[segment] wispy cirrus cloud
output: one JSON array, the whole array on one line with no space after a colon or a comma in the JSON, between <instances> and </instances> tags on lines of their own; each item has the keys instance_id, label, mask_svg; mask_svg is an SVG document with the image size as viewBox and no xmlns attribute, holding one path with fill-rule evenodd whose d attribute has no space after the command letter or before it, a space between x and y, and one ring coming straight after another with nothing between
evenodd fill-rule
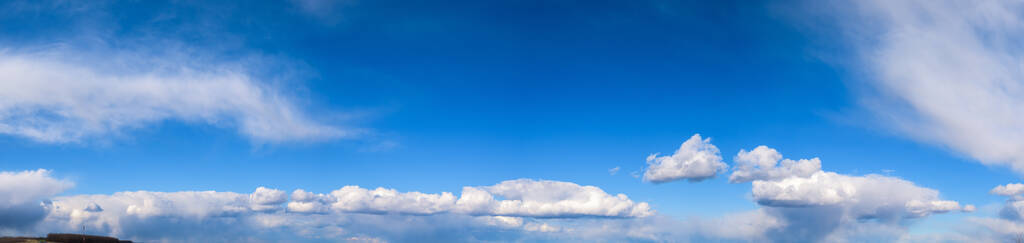
<instances>
[{"instance_id":1,"label":"wispy cirrus cloud","mask_svg":"<svg viewBox=\"0 0 1024 243\"><path fill-rule=\"evenodd\" d=\"M840 38L853 47L851 66L871 88L864 99L864 104L878 115L885 125L918 140L950 148L986 164L1007 166L1019 172L1024 172L1024 117L1024 73L1021 68L1024 52L1018 41L1024 34L1024 18L1019 14L1024 8L1024 3L1017 1L975 1L953 0L929 1L833 1L813 6L830 6L825 9L817 8L812 11L825 11L835 16Z\"/></svg>"},{"instance_id":2,"label":"wispy cirrus cloud","mask_svg":"<svg viewBox=\"0 0 1024 243\"><path fill-rule=\"evenodd\" d=\"M198 58L190 58L188 54L172 54L175 50L161 51L157 53L112 51L101 55L58 46L53 48L29 50L9 50L0 52L0 116L0 133L18 136L45 143L65 143L96 139L167 121L176 121L236 128L239 133L257 142L278 142L320 140L351 136L357 132L315 120L290 96L256 74L250 67L261 67L257 63L235 62L220 62ZM176 49L186 53L188 49Z\"/></svg>"},{"instance_id":3,"label":"wispy cirrus cloud","mask_svg":"<svg viewBox=\"0 0 1024 243\"><path fill-rule=\"evenodd\" d=\"M132 21L122 21L111 16L117 6L113 2L85 3L58 1L15 1L1 4L3 14L25 19L25 26L45 25L49 31L11 34L19 37L0 39L0 121L0 134L20 137L43 143L81 143L128 135L131 131L156 126L167 121L232 129L255 143L274 143L320 141L351 137L363 131L340 124L336 118L346 116L339 112L317 109L302 91L304 82L313 72L300 61L284 56L267 55L259 49L249 47L242 38L226 30L237 24L222 18L237 12L213 12L183 4L185 9L194 8L194 12L171 8L164 12L142 14ZM54 19L55 23L39 22L29 16L44 16Z\"/></svg>"}]
</instances>

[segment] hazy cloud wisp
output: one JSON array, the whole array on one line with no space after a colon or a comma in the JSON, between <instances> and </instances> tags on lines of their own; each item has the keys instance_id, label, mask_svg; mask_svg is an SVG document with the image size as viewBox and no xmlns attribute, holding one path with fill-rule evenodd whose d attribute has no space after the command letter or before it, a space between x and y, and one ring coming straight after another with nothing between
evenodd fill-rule
<instances>
[{"instance_id":1,"label":"hazy cloud wisp","mask_svg":"<svg viewBox=\"0 0 1024 243\"><path fill-rule=\"evenodd\" d=\"M236 127L239 133L259 142L279 142L303 140L318 140L350 136L354 132L313 120L296 104L295 99L276 89L239 63L223 63L180 55L141 52L125 53L112 52L101 56L55 47L29 51L0 51L0 97L0 133L19 136L45 143L66 143L106 137L168 120L209 124L225 127Z\"/></svg>"}]
</instances>

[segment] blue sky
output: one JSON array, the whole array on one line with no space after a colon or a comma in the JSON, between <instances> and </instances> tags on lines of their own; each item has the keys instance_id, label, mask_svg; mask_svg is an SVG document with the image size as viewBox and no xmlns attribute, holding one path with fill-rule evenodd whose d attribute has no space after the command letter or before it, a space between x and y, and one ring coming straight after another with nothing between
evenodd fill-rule
<instances>
[{"instance_id":1,"label":"blue sky","mask_svg":"<svg viewBox=\"0 0 1024 243\"><path fill-rule=\"evenodd\" d=\"M1020 48L1007 43L1024 34L1019 14L992 9L1020 9L1020 5L955 1L861 2L749 1L332 1L298 0L236 3L129 1L122 2L10 1L0 4L0 74L0 153L0 182L35 193L23 201L14 188L0 191L12 200L0 210L32 206L44 200L38 215L4 214L27 224L0 222L0 234L41 234L74 224L89 225L90 233L153 241L189 241L185 234L208 235L216 241L256 240L229 233L254 232L268 240L302 231L296 241L380 240L405 242L424 235L454 241L865 241L928 241L981 233L993 241L1009 239L1021 225L1015 202L1023 191L989 193L995 186L1018 182L1022 170L1020 100ZM568 206L567 212L463 213L458 210L425 213L388 204L343 204L336 194L328 211L308 214L299 209L296 189L325 195L348 185L408 192L465 194L464 187L484 187L499 200L562 189L542 187L515 193L496 189L503 183L564 182L600 188L611 198L620 193L629 197L630 212ZM745 170L734 156L764 144L788 159L820 158L820 168L804 174L759 177L752 183L730 182L730 174ZM229 216L177 215L212 203L179 192L241 193L254 205L237 219L247 222L277 217L287 224L254 227L209 224ZM654 170L648 156L654 154L688 165L725 163L705 180L694 179L693 167L674 168L667 183L653 183L642 174ZM825 189L798 194L772 194L757 186L811 178L820 172ZM714 228L745 212L769 218L748 234L721 236ZM151 208L157 213L132 214L133 201L119 197L136 192L170 192L151 196L172 206ZM711 140L719 159L701 157L710 151L675 151L695 133ZM412 224L402 230L381 230L391 220L460 221L449 229ZM908 193L893 191L872 195L875 183L912 183ZM957 203L956 208L928 208L922 216L910 206L914 201ZM878 195L914 195L924 196L880 205L864 205ZM580 234L607 224L628 224L626 232ZM839 201L811 197L849 187L856 189ZM189 220L231 229L213 233L190 228ZM273 200L257 204L258 186L273 189ZM163 234L127 226L123 222L171 228ZM493 218L519 220L511 229L484 223ZM808 229L817 220L836 220L834 228ZM832 208L844 212L839 219L818 219ZM574 234L547 235L537 224ZM525 197L519 201L545 203L553 196ZM783 238L794 229L811 232ZM757 173L784 173L761 167ZM92 204L105 209L94 212L86 210ZM25 181L41 181L39 190ZM796 200L800 206L778 206ZM859 214L866 207L879 212ZM184 221L159 221L182 216ZM650 204L650 215L639 205ZM362 225L359 220L385 223Z\"/></svg>"}]
</instances>

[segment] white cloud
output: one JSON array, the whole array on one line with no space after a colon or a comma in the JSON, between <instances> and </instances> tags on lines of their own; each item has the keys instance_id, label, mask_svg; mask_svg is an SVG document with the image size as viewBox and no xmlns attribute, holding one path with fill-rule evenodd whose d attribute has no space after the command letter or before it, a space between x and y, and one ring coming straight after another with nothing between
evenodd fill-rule
<instances>
[{"instance_id":1,"label":"white cloud","mask_svg":"<svg viewBox=\"0 0 1024 243\"><path fill-rule=\"evenodd\" d=\"M921 217L936 213L940 213L962 209L958 202L939 200L938 191L931 189L919 187L910 182L896 178L879 175L853 176L842 175L831 172L820 171L807 178L799 177L794 177L773 181L754 181L752 192L755 200L762 205L778 207L837 206L845 207L856 218L878 218Z\"/></svg>"},{"instance_id":2,"label":"white cloud","mask_svg":"<svg viewBox=\"0 0 1024 243\"><path fill-rule=\"evenodd\" d=\"M252 203L252 209L257 211L276 210L280 209L280 205L288 201L287 194L283 191L274 189L270 189L265 187L259 187L250 195L250 199Z\"/></svg>"},{"instance_id":3,"label":"white cloud","mask_svg":"<svg viewBox=\"0 0 1024 243\"><path fill-rule=\"evenodd\" d=\"M13 172L0 171L0 230L7 228L20 228L33 225L45 216L44 200L61 192L73 186L71 182L50 177L50 171L39 169L40 170Z\"/></svg>"},{"instance_id":4,"label":"white cloud","mask_svg":"<svg viewBox=\"0 0 1024 243\"><path fill-rule=\"evenodd\" d=\"M842 175L830 172L819 172L807 178L793 177L776 181L754 181L752 192L755 201L762 205L767 213L785 223L782 227L768 229L766 234L774 241L864 241L850 239L875 239L867 241L892 241L906 234L906 225L910 219L920 218L935 214L956 211L972 211L973 206L961 206L958 202L939 199L937 190L919 187L908 181L879 175L855 176Z\"/></svg>"},{"instance_id":5,"label":"white cloud","mask_svg":"<svg viewBox=\"0 0 1024 243\"><path fill-rule=\"evenodd\" d=\"M619 170L622 169L618 166L615 167L608 170L608 171L610 175L616 175Z\"/></svg>"},{"instance_id":6,"label":"white cloud","mask_svg":"<svg viewBox=\"0 0 1024 243\"><path fill-rule=\"evenodd\" d=\"M653 212L647 203L636 203L623 194L611 195L594 186L582 186L568 182L541 180L520 179L505 181L493 186L473 187L464 187L460 197L448 192L434 194L415 192L399 192L393 189L378 188L373 190L364 189L357 186L346 186L329 194L315 194L298 189L292 193L292 201L288 203L288 211L298 213L325 213L330 212L384 214L405 214L424 215L444 213L453 213L486 216L504 216L550 218L583 217L617 217L626 218L651 216Z\"/></svg>"},{"instance_id":7,"label":"white cloud","mask_svg":"<svg viewBox=\"0 0 1024 243\"><path fill-rule=\"evenodd\" d=\"M66 48L34 48L30 51L0 51L0 133L19 136L46 143L67 143L99 138L166 121L179 121L237 128L238 132L258 142L276 142L327 139L351 135L352 132L312 120L295 102L294 98L275 88L252 68L264 68L244 61L230 63L213 61L200 54L170 45L165 51L107 52L100 54ZM277 70L273 72L288 72L288 70Z\"/></svg>"},{"instance_id":8,"label":"white cloud","mask_svg":"<svg viewBox=\"0 0 1024 243\"><path fill-rule=\"evenodd\" d=\"M45 218L35 232L65 231L86 228L92 233L139 240L164 241L193 240L182 235L210 237L210 239L238 240L245 235L256 237L278 237L261 234L271 233L289 237L287 232L296 232L303 237L326 237L336 239L352 237L379 237L360 233L374 232L383 237L410 237L424 230L431 231L448 226L476 228L487 231L492 230L543 233L561 232L567 229L560 220L645 217L654 214L646 203L635 203L622 194L610 195L599 188L566 182L522 179L502 182L493 186L465 187L460 198L449 192L435 194L416 192L402 192L392 189L379 188L370 190L354 186L346 186L327 194L317 194L301 190L293 190L290 201L283 191L262 187L249 194L209 191L153 192L146 191L120 192L109 195L79 195L58 197L46 206ZM420 228L396 228L397 225L415 226Z\"/></svg>"},{"instance_id":9,"label":"white cloud","mask_svg":"<svg viewBox=\"0 0 1024 243\"><path fill-rule=\"evenodd\" d=\"M890 239L906 233L901 223L908 219L925 217L933 214L954 211L972 211L973 206L962 207L958 202L939 199L937 190L919 187L908 181L880 175L852 176L820 171L808 177L790 177L785 179L770 181L753 181L752 193L755 201L764 206L768 213L787 223L785 227L769 231L772 239L786 241L815 241L825 239L843 239L888 232L892 235L871 236Z\"/></svg>"},{"instance_id":10,"label":"white cloud","mask_svg":"<svg viewBox=\"0 0 1024 243\"><path fill-rule=\"evenodd\" d=\"M316 194L299 189L296 189L291 195L291 200L293 201L287 203L287 208L289 212L304 213L316 213L320 214L329 212L330 207L329 205L333 200L330 196L323 194Z\"/></svg>"},{"instance_id":11,"label":"white cloud","mask_svg":"<svg viewBox=\"0 0 1024 243\"><path fill-rule=\"evenodd\" d=\"M1000 185L990 190L991 195L992 194L1004 196L1016 196L1024 193L1024 184L1018 183L1013 183L1005 185Z\"/></svg>"},{"instance_id":12,"label":"white cloud","mask_svg":"<svg viewBox=\"0 0 1024 243\"><path fill-rule=\"evenodd\" d=\"M820 160L782 160L782 155L775 150L764 146L760 146L750 151L741 150L736 157L737 165L731 178L732 182L752 181L751 195L753 200L763 207L764 213L782 222L764 230L765 236L773 241L892 241L906 234L904 223L909 219L925 217L934 214L955 211L969 212L975 210L973 205L961 206L959 202L941 199L937 190L917 186L912 182L893 177L874 174L859 176L845 175L821 170Z\"/></svg>"},{"instance_id":13,"label":"white cloud","mask_svg":"<svg viewBox=\"0 0 1024 243\"><path fill-rule=\"evenodd\" d=\"M411 214L432 214L450 211L455 204L457 199L451 192L444 192L440 194L429 194L417 192L407 192L403 193L393 189L378 188L372 191L355 186L346 186L330 193L332 200L331 208L340 212L363 213L388 213Z\"/></svg>"},{"instance_id":14,"label":"white cloud","mask_svg":"<svg viewBox=\"0 0 1024 243\"><path fill-rule=\"evenodd\" d=\"M837 10L844 36L858 48L864 72L882 99L869 99L866 103L897 129L917 139L940 144L961 152L989 165L1007 165L1019 172L1024 172L1024 119L1024 80L1024 73L1021 68L1024 61L1024 48L1018 44L1024 33L1024 20L1019 13L1024 11L1024 4L1019 1L922 0L904 1L870 0L836 4L843 6Z\"/></svg>"},{"instance_id":15,"label":"white cloud","mask_svg":"<svg viewBox=\"0 0 1024 243\"><path fill-rule=\"evenodd\" d=\"M529 217L573 217L590 216L613 217L645 217L654 214L647 203L635 203L624 194L611 195L594 186L581 186L575 183L556 181L520 179L516 180L505 181L493 186L474 188L468 187L463 189L463 196L458 203L466 208L459 209L476 214ZM505 200L495 200L495 195ZM472 197L466 197L467 193Z\"/></svg>"},{"instance_id":16,"label":"white cloud","mask_svg":"<svg viewBox=\"0 0 1024 243\"><path fill-rule=\"evenodd\" d=\"M801 177L807 177L821 170L821 163L819 158L794 160L786 159L782 160L782 155L774 149L761 145L750 151L742 150L734 157L734 170L729 178L730 182L735 183L748 182L756 180L773 180L786 178L794 176Z\"/></svg>"},{"instance_id":17,"label":"white cloud","mask_svg":"<svg viewBox=\"0 0 1024 243\"><path fill-rule=\"evenodd\" d=\"M727 165L722 160L718 148L710 143L710 138L703 140L699 134L695 134L681 145L679 149L671 156L660 156L653 154L647 157L647 167L643 176L643 180L655 183L661 183L680 180L688 180L692 182L696 182L714 177L718 173L727 169Z\"/></svg>"},{"instance_id":18,"label":"white cloud","mask_svg":"<svg viewBox=\"0 0 1024 243\"><path fill-rule=\"evenodd\" d=\"M0 205L15 205L27 203L36 203L40 200L57 194L73 186L73 183L67 181L54 178L50 176L51 171L40 169L39 170L14 172L0 171Z\"/></svg>"}]
</instances>

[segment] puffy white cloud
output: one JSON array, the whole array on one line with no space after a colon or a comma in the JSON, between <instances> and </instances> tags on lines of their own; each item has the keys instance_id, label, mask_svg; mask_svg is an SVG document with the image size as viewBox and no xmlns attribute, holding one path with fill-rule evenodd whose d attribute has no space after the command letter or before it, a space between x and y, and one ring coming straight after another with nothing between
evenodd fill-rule
<instances>
[{"instance_id":1,"label":"puffy white cloud","mask_svg":"<svg viewBox=\"0 0 1024 243\"><path fill-rule=\"evenodd\" d=\"M71 182L54 178L50 176L51 172L44 169L39 170L14 172L0 171L0 205L15 205L27 203L37 203L42 199L55 195L73 186Z\"/></svg>"},{"instance_id":2,"label":"puffy white cloud","mask_svg":"<svg viewBox=\"0 0 1024 243\"><path fill-rule=\"evenodd\" d=\"M922 201L916 200L906 202L905 207L907 211L907 215L911 217L921 217L936 213L944 213L954 211L971 212L975 210L973 205L966 205L961 207L959 203L955 201L943 200Z\"/></svg>"},{"instance_id":3,"label":"puffy white cloud","mask_svg":"<svg viewBox=\"0 0 1024 243\"><path fill-rule=\"evenodd\" d=\"M402 193L392 189L378 188L372 191L355 186L346 186L330 193L331 197L334 201L331 205L332 209L342 212L365 213L388 213L411 214L432 214L449 211L454 206L457 199L451 192L444 192L440 194L429 194L417 192L408 192Z\"/></svg>"},{"instance_id":4,"label":"puffy white cloud","mask_svg":"<svg viewBox=\"0 0 1024 243\"><path fill-rule=\"evenodd\" d=\"M0 133L19 136L46 143L76 142L85 139L122 134L125 130L139 128L169 120L232 127L237 127L239 133L261 142L276 142L327 139L349 135L353 132L311 120L295 103L295 99L271 85L271 80L249 68L260 68L255 61L231 63L217 62L189 50L168 45L166 51L139 51L135 52L109 51L99 54L67 48L26 48L34 51L12 50L0 52ZM148 43L154 45L161 45L166 43Z\"/></svg>"},{"instance_id":5,"label":"puffy white cloud","mask_svg":"<svg viewBox=\"0 0 1024 243\"><path fill-rule=\"evenodd\" d=\"M647 203L635 203L623 194L611 195L594 186L581 186L574 183L557 181L520 179L501 182L497 185L479 188L467 187L463 189L463 196L457 201L461 211L477 214L529 217L573 217L590 216L613 217L644 217L654 214ZM505 199L496 201L495 195Z\"/></svg>"},{"instance_id":6,"label":"puffy white cloud","mask_svg":"<svg viewBox=\"0 0 1024 243\"><path fill-rule=\"evenodd\" d=\"M901 1L869 0L820 4L816 6L838 6L833 14L838 16L843 36L857 48L860 59L857 66L877 91L877 95L866 100L866 104L897 129L917 139L943 145L963 153L989 165L1007 165L1020 172L1024 172L1024 119L1024 81L1024 73L1020 69L1024 54L1024 47L1017 44L1024 35L1024 18L1019 13L1024 11L1024 4L1018 1L924 0Z\"/></svg>"},{"instance_id":7,"label":"puffy white cloud","mask_svg":"<svg viewBox=\"0 0 1024 243\"><path fill-rule=\"evenodd\" d=\"M54 198L50 205L46 220L49 226L73 226L77 228L82 226L111 235L132 236L140 235L153 228L178 226L183 227L199 228L204 224L229 224L259 213L273 213L280 210L286 199L282 191L260 187L250 194L228 192L204 191L162 192L137 191L133 192L120 192L109 195L79 195Z\"/></svg>"},{"instance_id":8,"label":"puffy white cloud","mask_svg":"<svg viewBox=\"0 0 1024 243\"><path fill-rule=\"evenodd\" d=\"M330 204L333 200L330 196L323 194L316 194L299 189L296 189L291 195L291 202L288 202L287 207L288 211L299 213L327 213L330 208Z\"/></svg>"},{"instance_id":9,"label":"puffy white cloud","mask_svg":"<svg viewBox=\"0 0 1024 243\"><path fill-rule=\"evenodd\" d=\"M680 180L687 180L695 182L714 177L718 173L725 170L728 166L723 162L717 147L710 143L710 138L702 139L699 134L695 134L681 145L679 149L671 156L658 156L658 154L653 154L647 157L647 167L643 175L643 180L655 183L661 183Z\"/></svg>"},{"instance_id":10,"label":"puffy white cloud","mask_svg":"<svg viewBox=\"0 0 1024 243\"><path fill-rule=\"evenodd\" d=\"M934 214L955 211L973 211L973 205L961 206L958 202L940 199L936 190L916 186L911 182L896 178L879 175L852 176L820 171L808 177L792 177L770 181L753 180L752 195L757 203L766 207L767 212L786 223L785 227L770 230L769 234L772 239L783 241L812 241L854 238L869 235L876 238L893 239L905 234L905 229L900 224L907 219L924 217ZM886 234L876 235L876 233L891 232Z\"/></svg>"},{"instance_id":11,"label":"puffy white cloud","mask_svg":"<svg viewBox=\"0 0 1024 243\"><path fill-rule=\"evenodd\" d=\"M53 178L48 170L38 169L40 170L14 172L0 171L0 230L7 228L18 228L30 226L42 219L45 215L44 200L61 192L73 186L72 182Z\"/></svg>"},{"instance_id":12,"label":"puffy white cloud","mask_svg":"<svg viewBox=\"0 0 1024 243\"><path fill-rule=\"evenodd\" d=\"M479 187L464 187L460 197L456 197L453 193L445 192L434 194L415 192L399 192L393 189L378 188L373 190L364 189L357 186L346 186L329 194L315 194L298 189L292 193L292 200L287 207L290 212L303 213L325 213L330 212L384 214L414 214L425 215L443 213L453 213L486 216L504 216L550 218L583 217L617 217L626 218L651 216L653 212L647 203L636 203L623 194L611 195L594 186L582 186L574 183L544 180L519 179L502 182L496 185Z\"/></svg>"},{"instance_id":13,"label":"puffy white cloud","mask_svg":"<svg viewBox=\"0 0 1024 243\"><path fill-rule=\"evenodd\" d=\"M730 179L733 182L741 182L752 181L752 197L760 205L771 207L835 207L851 218L881 218L892 220L907 217L921 217L936 213L941 213L963 209L958 202L939 199L938 191L927 188L919 187L912 182L893 177L873 174L862 176L844 175L832 172L822 171L819 159L793 161L788 159L782 161L782 156L777 150L764 146L759 146L750 151L741 150L735 158L737 164Z\"/></svg>"},{"instance_id":14,"label":"puffy white cloud","mask_svg":"<svg viewBox=\"0 0 1024 243\"><path fill-rule=\"evenodd\" d=\"M794 160L788 159L782 159L782 155L774 149L761 145L750 151L742 150L735 156L734 160L735 164L733 173L729 177L730 182L734 183L749 182L755 180L772 180L785 178L794 176L801 177L807 177L821 170L821 163L819 158Z\"/></svg>"},{"instance_id":15,"label":"puffy white cloud","mask_svg":"<svg viewBox=\"0 0 1024 243\"><path fill-rule=\"evenodd\" d=\"M936 213L942 213L962 209L958 202L939 200L938 191L926 188L918 187L911 182L892 177L878 175L856 176L841 175L836 173L820 171L808 177L794 177L773 181L754 181L752 191L754 199L761 205L777 207L838 206L842 207L855 218L885 218L894 219L900 217L921 217Z\"/></svg>"},{"instance_id":16,"label":"puffy white cloud","mask_svg":"<svg viewBox=\"0 0 1024 243\"><path fill-rule=\"evenodd\" d=\"M961 206L959 202L941 199L937 190L917 186L912 182L893 177L873 174L861 176L845 175L821 170L821 163L819 159L793 161L786 159L776 150L764 146L760 146L751 151L741 150L735 158L737 164L730 179L732 183L751 181L752 187L751 191L752 199L762 206L765 214L781 222L763 230L765 237L774 241L843 241L860 239L871 241L893 241L907 234L903 223L908 219L925 217L934 214L955 211L969 212L975 210L973 205Z\"/></svg>"},{"instance_id":17,"label":"puffy white cloud","mask_svg":"<svg viewBox=\"0 0 1024 243\"><path fill-rule=\"evenodd\" d=\"M1011 183L1006 185L1000 185L990 190L991 195L992 194L1006 196L1016 196L1024 193L1024 184L1016 183Z\"/></svg>"},{"instance_id":18,"label":"puffy white cloud","mask_svg":"<svg viewBox=\"0 0 1024 243\"><path fill-rule=\"evenodd\" d=\"M276 210L280 209L280 205L285 203L288 199L287 195L284 191L263 187L259 187L250 195L250 199L252 203L252 209L258 211L272 210Z\"/></svg>"}]
</instances>

